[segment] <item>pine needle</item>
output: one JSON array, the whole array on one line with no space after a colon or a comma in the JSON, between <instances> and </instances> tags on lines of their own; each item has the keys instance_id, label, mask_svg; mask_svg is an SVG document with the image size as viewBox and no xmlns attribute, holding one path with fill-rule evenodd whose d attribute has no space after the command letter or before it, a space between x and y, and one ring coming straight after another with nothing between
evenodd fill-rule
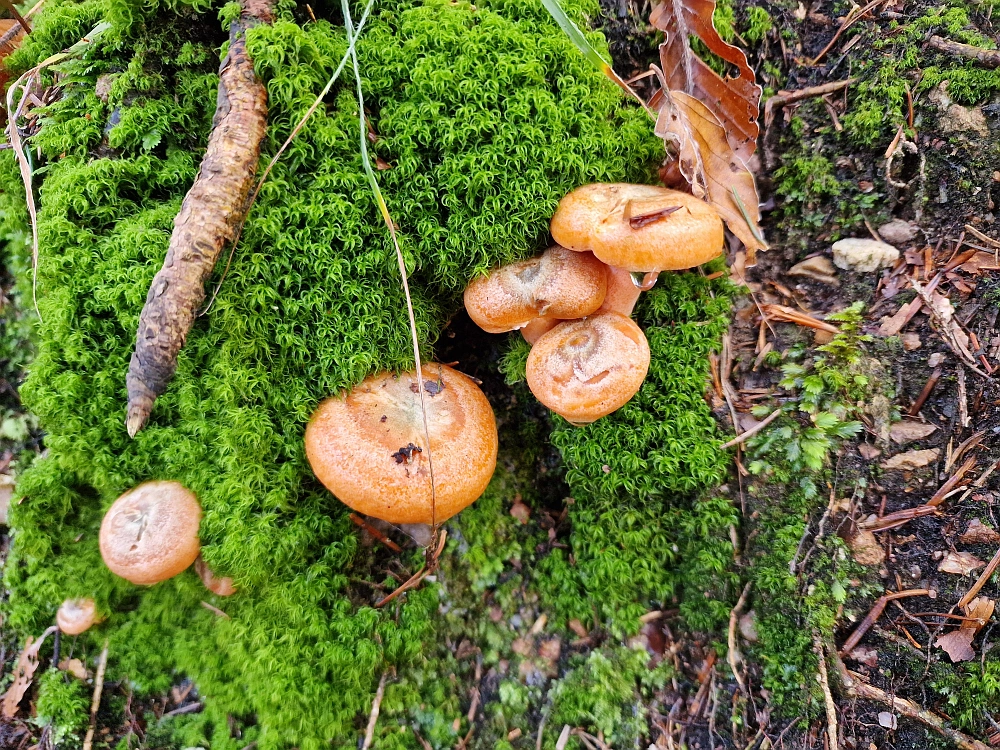
<instances>
[{"instance_id":1,"label":"pine needle","mask_svg":"<svg viewBox=\"0 0 1000 750\"><path fill-rule=\"evenodd\" d=\"M367 145L367 126L364 108L364 101L359 63L353 41L356 36L349 9L348 0L341 0L343 14L348 37L352 42L349 50L352 60L357 89L360 129L360 144L363 166L375 199L391 237L396 255L407 307L418 384L418 388L426 446L431 492L432 529L436 529L436 495L425 392L417 329L404 258L398 242L395 226L371 165Z\"/></svg>"}]
</instances>

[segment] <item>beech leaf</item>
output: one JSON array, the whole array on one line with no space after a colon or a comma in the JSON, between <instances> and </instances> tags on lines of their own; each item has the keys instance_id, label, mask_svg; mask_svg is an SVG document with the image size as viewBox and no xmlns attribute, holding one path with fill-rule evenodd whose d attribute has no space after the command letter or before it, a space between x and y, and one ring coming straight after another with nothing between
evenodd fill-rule
<instances>
[{"instance_id":1,"label":"beech leaf","mask_svg":"<svg viewBox=\"0 0 1000 750\"><path fill-rule=\"evenodd\" d=\"M960 542L964 544L995 544L1000 541L1000 534L991 527L983 523L978 519L973 519L969 524L965 532L959 536Z\"/></svg>"},{"instance_id":2,"label":"beech leaf","mask_svg":"<svg viewBox=\"0 0 1000 750\"><path fill-rule=\"evenodd\" d=\"M979 559L969 552L948 552L938 567L938 571L959 575L966 575L985 565L983 561Z\"/></svg>"},{"instance_id":3,"label":"beech leaf","mask_svg":"<svg viewBox=\"0 0 1000 750\"><path fill-rule=\"evenodd\" d=\"M38 667L38 653L47 636L54 632L56 628L52 627L47 630L36 640L29 636L26 641L24 648L13 671L13 680L3 697L0 712L5 719L11 719L16 715L21 700L31 685L34 674Z\"/></svg>"},{"instance_id":4,"label":"beech leaf","mask_svg":"<svg viewBox=\"0 0 1000 750\"><path fill-rule=\"evenodd\" d=\"M941 636L935 641L935 645L941 648L947 652L952 662L958 662L972 660L975 656L975 652L971 645L975 632L971 629L960 629Z\"/></svg>"}]
</instances>

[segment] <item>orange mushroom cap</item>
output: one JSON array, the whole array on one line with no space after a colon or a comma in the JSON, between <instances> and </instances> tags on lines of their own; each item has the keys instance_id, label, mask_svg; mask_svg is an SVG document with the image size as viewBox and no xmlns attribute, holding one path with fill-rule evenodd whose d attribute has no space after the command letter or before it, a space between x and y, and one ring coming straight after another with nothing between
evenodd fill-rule
<instances>
[{"instance_id":1,"label":"orange mushroom cap","mask_svg":"<svg viewBox=\"0 0 1000 750\"><path fill-rule=\"evenodd\" d=\"M555 245L534 258L504 266L470 283L464 294L465 306L471 319L479 326L490 333L499 333L520 328L536 317L546 316L561 319L574 319L593 313L603 301L606 289L605 266L590 253L580 254Z\"/></svg>"},{"instance_id":2,"label":"orange mushroom cap","mask_svg":"<svg viewBox=\"0 0 1000 750\"><path fill-rule=\"evenodd\" d=\"M84 632L102 619L98 617L94 600L89 598L80 598L78 599L68 599L64 601L57 611L56 621L60 631L67 635L77 635Z\"/></svg>"},{"instance_id":3,"label":"orange mushroom cap","mask_svg":"<svg viewBox=\"0 0 1000 750\"><path fill-rule=\"evenodd\" d=\"M415 371L396 376L385 372L369 377L345 395L325 400L314 413L305 431L305 446L308 460L317 477L339 500L360 513L397 524L432 523L446 520L476 500L487 487L496 466L498 446L497 426L491 406L478 386L468 376L441 364L428 364L423 367L425 401L433 467L434 488L433 503L422 412Z\"/></svg>"},{"instance_id":4,"label":"orange mushroom cap","mask_svg":"<svg viewBox=\"0 0 1000 750\"><path fill-rule=\"evenodd\" d=\"M198 532L202 510L195 495L176 481L151 481L140 485L120 496L107 511L101 525L99 537L101 555L108 568L117 575L135 584L151 585L174 576L186 569L196 560L200 550Z\"/></svg>"},{"instance_id":5,"label":"orange mushroom cap","mask_svg":"<svg viewBox=\"0 0 1000 750\"><path fill-rule=\"evenodd\" d=\"M195 569L200 578L207 589L218 596L227 597L233 595L237 591L232 578L216 576L204 561L200 553L195 562Z\"/></svg>"},{"instance_id":6,"label":"orange mushroom cap","mask_svg":"<svg viewBox=\"0 0 1000 750\"><path fill-rule=\"evenodd\" d=\"M559 319L547 316L535 318L521 328L520 331L523 337L530 345L534 345L540 337L549 331L561 322Z\"/></svg>"},{"instance_id":7,"label":"orange mushroom cap","mask_svg":"<svg viewBox=\"0 0 1000 750\"><path fill-rule=\"evenodd\" d=\"M582 320L563 322L539 339L529 353L526 372L528 386L534 395L547 407L575 424L586 424L613 412L629 401L641 386L649 366L650 352L644 333L629 317L616 312L605 312Z\"/></svg>"},{"instance_id":8,"label":"orange mushroom cap","mask_svg":"<svg viewBox=\"0 0 1000 750\"><path fill-rule=\"evenodd\" d=\"M691 195L664 187L618 183L598 183L581 187L564 196L551 222L551 233L556 243L576 251L590 251L606 264L637 272L653 272L691 268L711 260L722 253L724 240L723 223L718 213L711 205Z\"/></svg>"}]
</instances>

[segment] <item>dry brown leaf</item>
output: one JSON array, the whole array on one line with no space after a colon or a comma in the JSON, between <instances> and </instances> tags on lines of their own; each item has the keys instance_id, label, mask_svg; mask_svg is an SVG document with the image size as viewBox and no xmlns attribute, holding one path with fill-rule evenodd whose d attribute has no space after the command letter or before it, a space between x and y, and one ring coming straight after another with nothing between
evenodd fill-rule
<instances>
[{"instance_id":1,"label":"dry brown leaf","mask_svg":"<svg viewBox=\"0 0 1000 750\"><path fill-rule=\"evenodd\" d=\"M756 84L754 72L750 67L742 50L725 42L714 27L713 16L716 4L714 0L667 0L654 6L650 16L650 24L665 33L665 40L660 46L660 60L665 87L674 93L680 92L711 105L718 118L728 126L733 153L745 163L754 152L759 131L757 123L762 88ZM691 50L691 37L698 37L711 52L737 68L739 76L722 78Z\"/></svg>"},{"instance_id":2,"label":"dry brown leaf","mask_svg":"<svg viewBox=\"0 0 1000 750\"><path fill-rule=\"evenodd\" d=\"M995 609L995 602L988 597L980 596L972 600L964 609L966 616L973 619L965 622L962 626L962 629L971 629L975 633L984 626L991 618Z\"/></svg>"},{"instance_id":3,"label":"dry brown leaf","mask_svg":"<svg viewBox=\"0 0 1000 750\"><path fill-rule=\"evenodd\" d=\"M76 658L64 659L58 663L58 669L68 673L79 679L84 680L88 678L88 673L82 661Z\"/></svg>"},{"instance_id":4,"label":"dry brown leaf","mask_svg":"<svg viewBox=\"0 0 1000 750\"><path fill-rule=\"evenodd\" d=\"M867 443L860 443L858 446L858 453L866 460L873 460L881 455L881 450L875 446Z\"/></svg>"},{"instance_id":5,"label":"dry brown leaf","mask_svg":"<svg viewBox=\"0 0 1000 750\"><path fill-rule=\"evenodd\" d=\"M873 668L878 665L878 653L877 649L863 646L858 646L849 653L848 658L849 658L864 664L869 667Z\"/></svg>"},{"instance_id":6,"label":"dry brown leaf","mask_svg":"<svg viewBox=\"0 0 1000 750\"><path fill-rule=\"evenodd\" d=\"M36 642L29 636L26 641L25 646L13 670L13 681L3 697L0 712L5 719L12 719L16 714L21 700L32 683L33 676L38 666L38 651L48 635L55 632L56 628L52 627L45 631Z\"/></svg>"},{"instance_id":7,"label":"dry brown leaf","mask_svg":"<svg viewBox=\"0 0 1000 750\"><path fill-rule=\"evenodd\" d=\"M1000 541L1000 534L991 527L983 523L978 519L973 519L969 524L965 532L959 536L959 540L964 544L995 544Z\"/></svg>"},{"instance_id":8,"label":"dry brown leaf","mask_svg":"<svg viewBox=\"0 0 1000 750\"><path fill-rule=\"evenodd\" d=\"M881 565L885 560L886 553L872 532L867 530L860 530L848 540L848 545L855 561L862 565L871 566Z\"/></svg>"},{"instance_id":9,"label":"dry brown leaf","mask_svg":"<svg viewBox=\"0 0 1000 750\"><path fill-rule=\"evenodd\" d=\"M891 470L895 469L902 470L911 470L926 466L933 461L937 459L940 453L939 449L924 449L911 451L893 456L885 461L882 465L884 469Z\"/></svg>"},{"instance_id":10,"label":"dry brown leaf","mask_svg":"<svg viewBox=\"0 0 1000 750\"><path fill-rule=\"evenodd\" d=\"M986 564L977 558L972 554L968 552L956 552L952 551L947 553L938 567L938 571L952 574L961 575L967 575Z\"/></svg>"},{"instance_id":11,"label":"dry brown leaf","mask_svg":"<svg viewBox=\"0 0 1000 750\"><path fill-rule=\"evenodd\" d=\"M935 642L935 646L939 647L947 652L952 662L958 662L972 660L975 656L975 652L972 648L971 644L974 636L974 631L970 629L960 629L940 636Z\"/></svg>"},{"instance_id":12,"label":"dry brown leaf","mask_svg":"<svg viewBox=\"0 0 1000 750\"><path fill-rule=\"evenodd\" d=\"M759 228L760 214L758 197L754 178L746 164L735 151L727 137L727 131L719 117L700 100L681 91L662 91L660 111L655 130L656 134L673 144L678 151L682 174L690 182L694 195L706 198L717 209L731 231L747 248L747 263L752 264L755 251L767 249Z\"/></svg>"},{"instance_id":13,"label":"dry brown leaf","mask_svg":"<svg viewBox=\"0 0 1000 750\"><path fill-rule=\"evenodd\" d=\"M890 438L896 443L902 445L919 440L924 439L933 433L937 428L933 425L910 420L904 420L893 425L890 430Z\"/></svg>"},{"instance_id":14,"label":"dry brown leaf","mask_svg":"<svg viewBox=\"0 0 1000 750\"><path fill-rule=\"evenodd\" d=\"M992 271L1000 269L998 265L997 258L993 252L977 251L972 257L957 267L967 273L977 275L985 271Z\"/></svg>"},{"instance_id":15,"label":"dry brown leaf","mask_svg":"<svg viewBox=\"0 0 1000 750\"><path fill-rule=\"evenodd\" d=\"M509 512L511 516L518 520L523 525L527 524L530 518L531 512L530 507L523 503L519 495L517 495L513 504Z\"/></svg>"}]
</instances>

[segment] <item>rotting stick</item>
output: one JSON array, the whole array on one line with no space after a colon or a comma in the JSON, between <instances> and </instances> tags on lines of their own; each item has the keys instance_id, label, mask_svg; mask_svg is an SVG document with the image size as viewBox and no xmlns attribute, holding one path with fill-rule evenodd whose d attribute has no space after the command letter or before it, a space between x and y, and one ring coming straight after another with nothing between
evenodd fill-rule
<instances>
[{"instance_id":1,"label":"rotting stick","mask_svg":"<svg viewBox=\"0 0 1000 750\"><path fill-rule=\"evenodd\" d=\"M387 669L381 676L375 696L374 696L371 710L361 750L368 750L371 746L374 737L374 733L380 711L380 707L384 694L388 673Z\"/></svg>"},{"instance_id":2,"label":"rotting stick","mask_svg":"<svg viewBox=\"0 0 1000 750\"><path fill-rule=\"evenodd\" d=\"M793 91L781 92L771 97L765 102L764 111L764 122L766 127L772 122L775 109L810 98L822 96L839 91L856 82L857 78L850 79L822 84Z\"/></svg>"},{"instance_id":3,"label":"rotting stick","mask_svg":"<svg viewBox=\"0 0 1000 750\"><path fill-rule=\"evenodd\" d=\"M727 660L737 682L742 690L746 693L746 686L743 677L739 674L738 666L742 658L738 650L736 639L736 633L738 622L738 617L745 604L752 582L748 581L743 590L736 604L730 612L727 640L728 651Z\"/></svg>"},{"instance_id":4,"label":"rotting stick","mask_svg":"<svg viewBox=\"0 0 1000 750\"><path fill-rule=\"evenodd\" d=\"M92 750L93 739L96 727L97 713L100 705L108 656L109 640L105 639L104 645L98 661L94 684L94 689L90 713L89 726L83 744L83 750Z\"/></svg>"},{"instance_id":5,"label":"rotting stick","mask_svg":"<svg viewBox=\"0 0 1000 750\"><path fill-rule=\"evenodd\" d=\"M933 34L928 41L928 46L937 51L947 54L974 60L987 67L994 68L1000 67L1000 50L990 50L946 39Z\"/></svg>"},{"instance_id":6,"label":"rotting stick","mask_svg":"<svg viewBox=\"0 0 1000 750\"><path fill-rule=\"evenodd\" d=\"M842 34L864 16L886 0L874 0L853 15L849 14L828 44L824 48L809 64L815 66L831 49Z\"/></svg>"},{"instance_id":7,"label":"rotting stick","mask_svg":"<svg viewBox=\"0 0 1000 750\"><path fill-rule=\"evenodd\" d=\"M272 21L273 0L242 0L241 17L230 25L230 48L221 65L216 111L204 159L177 216L163 266L153 279L139 322L135 348L127 377L128 401L126 428L132 438L146 424L156 398L164 392L177 367L177 358L206 294L205 285L224 246L235 237L244 217L267 124L267 90L256 77L246 46L247 30Z\"/></svg>"},{"instance_id":8,"label":"rotting stick","mask_svg":"<svg viewBox=\"0 0 1000 750\"><path fill-rule=\"evenodd\" d=\"M930 589L913 589L884 595L877 600L870 611L849 637L840 650L840 654L849 654L879 618L889 602L897 599L915 596L925 596L930 593Z\"/></svg>"},{"instance_id":9,"label":"rotting stick","mask_svg":"<svg viewBox=\"0 0 1000 750\"><path fill-rule=\"evenodd\" d=\"M359 515L352 512L349 516L350 520L357 526L363 529L379 542L393 551L398 553L402 552L402 548L397 544Z\"/></svg>"},{"instance_id":10,"label":"rotting stick","mask_svg":"<svg viewBox=\"0 0 1000 750\"><path fill-rule=\"evenodd\" d=\"M723 450L730 448L742 443L765 428L779 416L782 412L782 408L780 407L775 410L763 420L748 430L732 439L721 446L720 449Z\"/></svg>"},{"instance_id":11,"label":"rotting stick","mask_svg":"<svg viewBox=\"0 0 1000 750\"><path fill-rule=\"evenodd\" d=\"M818 666L821 688L824 695L824 701L827 720L827 735L830 750L839 750L837 709L830 688L824 647L818 635L814 635L814 650L818 658Z\"/></svg>"},{"instance_id":12,"label":"rotting stick","mask_svg":"<svg viewBox=\"0 0 1000 750\"><path fill-rule=\"evenodd\" d=\"M848 670L837 655L831 651L832 656L835 660L845 688L850 695L882 703L890 707L904 716L917 721L931 728L953 743L961 750L991 750L988 746L947 725L940 717L907 699L892 695L864 681L861 676Z\"/></svg>"},{"instance_id":13,"label":"rotting stick","mask_svg":"<svg viewBox=\"0 0 1000 750\"><path fill-rule=\"evenodd\" d=\"M920 393L908 411L908 416L916 416L930 395L941 376L944 370L939 366L933 370Z\"/></svg>"}]
</instances>

